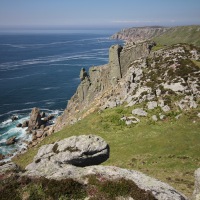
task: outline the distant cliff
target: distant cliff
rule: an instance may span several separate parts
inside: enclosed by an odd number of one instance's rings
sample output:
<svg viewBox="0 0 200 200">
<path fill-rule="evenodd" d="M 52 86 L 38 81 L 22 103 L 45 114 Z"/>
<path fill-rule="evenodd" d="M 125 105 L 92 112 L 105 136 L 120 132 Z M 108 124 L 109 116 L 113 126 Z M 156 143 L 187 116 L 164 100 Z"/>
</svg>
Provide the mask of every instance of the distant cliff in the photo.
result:
<svg viewBox="0 0 200 200">
<path fill-rule="evenodd" d="M 114 39 L 118 39 L 123 40 L 129 42 L 133 42 L 137 43 L 142 41 L 151 40 L 152 40 L 162 45 L 170 45 L 180 43 L 185 43 L 192 44 L 198 46 L 200 46 L 200 27 L 199 25 L 193 26 L 187 26 L 167 27 L 144 27 L 134 28 L 124 29 L 115 34 L 110 38 Z"/>
<path fill-rule="evenodd" d="M 166 32 L 169 28 L 165 27 L 137 27 L 139 28 L 135 28 L 123 29 L 117 33 L 112 36 L 111 38 L 113 39 L 117 39 L 124 40 L 129 42 L 133 42 L 137 43 L 152 39 L 152 38 L 157 37 Z"/>
</svg>

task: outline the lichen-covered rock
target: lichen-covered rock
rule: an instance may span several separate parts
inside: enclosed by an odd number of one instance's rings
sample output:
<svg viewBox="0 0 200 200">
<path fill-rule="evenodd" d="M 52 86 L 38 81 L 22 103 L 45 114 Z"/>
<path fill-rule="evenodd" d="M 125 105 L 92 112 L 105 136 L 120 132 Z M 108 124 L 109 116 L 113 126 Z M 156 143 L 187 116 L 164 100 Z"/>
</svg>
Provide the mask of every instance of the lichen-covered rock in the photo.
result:
<svg viewBox="0 0 200 200">
<path fill-rule="evenodd" d="M 195 188 L 193 194 L 193 200 L 200 200 L 200 168 L 196 170 L 195 173 Z"/>
<path fill-rule="evenodd" d="M 142 116 L 146 117 L 147 116 L 147 112 L 140 108 L 135 108 L 137 109 L 132 110 L 132 114 L 135 115 Z"/>
<path fill-rule="evenodd" d="M 44 163 L 48 166 L 52 165 L 52 163 L 56 164 L 54 165 L 69 164 L 77 166 L 85 166 L 99 164 L 105 161 L 109 158 L 109 147 L 107 143 L 100 137 L 93 135 L 82 135 L 80 136 L 73 136 L 60 141 L 53 144 L 45 145 L 40 148 L 37 154 L 34 158 L 34 162 L 27 166 L 26 169 L 29 170 L 39 170 Z"/>
<path fill-rule="evenodd" d="M 3 165 L 0 165 L 0 174 L 7 173 L 5 172 L 15 171 L 19 169 L 19 168 L 15 163 L 11 162 L 7 163 Z"/>
<path fill-rule="evenodd" d="M 143 190 L 151 192 L 157 200 L 188 200 L 184 195 L 177 191 L 172 187 L 167 184 L 155 179 L 137 171 L 124 169 L 116 167 L 110 166 L 93 166 L 83 167 L 83 168 L 65 164 L 57 164 L 52 162 L 50 165 L 43 162 L 40 168 L 30 170 L 29 168 L 25 175 L 32 176 L 43 176 L 47 178 L 55 179 L 59 180 L 67 178 L 71 178 L 87 185 L 88 181 L 88 176 L 94 175 L 99 178 L 103 180 L 115 180 L 123 178 L 123 179 L 133 181 L 137 186 Z"/>
<path fill-rule="evenodd" d="M 155 101 L 151 101 L 147 103 L 147 107 L 150 111 L 151 110 L 157 107 L 158 105 L 159 104 Z"/>
</svg>

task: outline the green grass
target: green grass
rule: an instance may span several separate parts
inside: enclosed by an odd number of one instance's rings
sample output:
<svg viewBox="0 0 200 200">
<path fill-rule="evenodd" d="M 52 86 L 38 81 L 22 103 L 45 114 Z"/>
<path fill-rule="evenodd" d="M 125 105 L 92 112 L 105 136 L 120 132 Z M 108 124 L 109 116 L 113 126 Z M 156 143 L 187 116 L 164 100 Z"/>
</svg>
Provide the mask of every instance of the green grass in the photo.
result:
<svg viewBox="0 0 200 200">
<path fill-rule="evenodd" d="M 135 125 L 127 126 L 120 119 L 123 115 L 130 116 L 132 108 L 117 107 L 119 108 L 108 109 L 99 113 L 93 113 L 88 116 L 74 125 L 68 126 L 61 131 L 53 134 L 41 142 L 38 146 L 31 149 L 26 153 L 13 160 L 23 168 L 28 164 L 32 162 L 33 158 L 36 154 L 40 146 L 54 142 L 73 135 L 90 134 L 95 134 L 100 136 L 108 142 L 110 146 L 110 158 L 103 165 L 114 165 L 120 167 L 138 170 L 170 184 L 187 195 L 191 195 L 193 190 L 194 180 L 193 173 L 200 165 L 200 142 L 200 120 L 197 116 L 197 114 L 200 110 L 193 110 L 189 112 L 185 112 L 179 120 L 174 120 L 174 112 L 168 114 L 168 117 L 163 121 L 153 122 L 150 115 L 157 114 L 161 111 L 158 109 L 152 110 L 147 118 L 140 118 L 141 123 Z"/>
<path fill-rule="evenodd" d="M 179 27 L 175 27 L 171 28 L 167 31 L 158 37 L 153 38 L 153 40 L 157 43 L 161 44 L 162 45 L 166 45 L 168 46 L 174 44 L 181 43 L 185 43 L 192 44 L 198 46 L 200 46 L 200 26 L 181 26 Z"/>
</svg>

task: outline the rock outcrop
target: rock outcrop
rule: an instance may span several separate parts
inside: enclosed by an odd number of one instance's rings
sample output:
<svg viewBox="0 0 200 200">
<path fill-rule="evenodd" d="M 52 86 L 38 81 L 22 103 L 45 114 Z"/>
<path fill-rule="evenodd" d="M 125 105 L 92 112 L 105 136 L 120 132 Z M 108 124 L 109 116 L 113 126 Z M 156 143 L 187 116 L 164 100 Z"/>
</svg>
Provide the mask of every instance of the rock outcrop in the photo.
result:
<svg viewBox="0 0 200 200">
<path fill-rule="evenodd" d="M 123 179 L 131 181 L 139 188 L 145 191 L 150 193 L 158 200 L 185 200 L 187 199 L 184 195 L 177 191 L 172 187 L 167 184 L 155 179 L 145 175 L 137 171 L 124 169 L 116 167 L 110 166 L 105 166 L 95 165 L 100 163 L 104 161 L 108 158 L 109 154 L 109 149 L 107 143 L 101 138 L 97 136 L 93 135 L 84 135 L 80 136 L 74 136 L 49 145 L 45 145 L 40 148 L 37 155 L 35 157 L 33 163 L 29 164 L 26 168 L 27 171 L 22 176 L 38 177 L 42 177 L 59 180 L 66 179 L 70 178 L 84 184 L 88 185 L 88 177 L 94 176 L 101 180 L 114 180 Z M 93 165 L 95 166 L 89 166 L 87 165 Z M 79 167 L 81 166 L 87 166 L 85 167 Z"/>
<path fill-rule="evenodd" d="M 193 195 L 193 200 L 200 200 L 200 168 L 196 170 L 195 173 L 195 187 Z"/>
<path fill-rule="evenodd" d="M 100 137 L 93 135 L 82 135 L 80 136 L 73 136 L 69 138 L 60 141 L 53 144 L 45 145 L 40 148 L 37 155 L 34 158 L 34 162 L 27 166 L 26 169 L 29 170 L 36 170 L 40 171 L 44 170 L 44 172 L 47 168 L 43 166 L 55 166 L 59 167 L 61 165 L 65 165 L 70 164 L 76 166 L 82 166 L 80 167 L 99 164 L 105 161 L 109 158 L 109 147 L 107 143 Z"/>
<path fill-rule="evenodd" d="M 106 98 L 104 103 L 104 96 L 110 93 L 111 94 L 113 89 L 118 85 L 120 80 L 125 77 L 126 73 L 132 65 L 132 63 L 135 59 L 142 58 L 146 58 L 146 56 L 150 54 L 148 48 L 149 42 L 145 43 L 129 46 L 131 45 L 127 45 L 123 47 L 119 45 L 115 45 L 110 47 L 109 54 L 109 63 L 106 65 L 95 67 L 90 68 L 88 73 L 82 68 L 80 75 L 81 82 L 77 89 L 76 93 L 73 96 L 68 103 L 67 107 L 62 116 L 58 118 L 54 127 L 54 131 L 58 131 L 64 126 L 68 124 L 72 124 L 76 122 L 83 117 L 97 108 L 97 109 L 103 104 L 105 108 L 113 106 L 114 107 L 120 104 L 122 102 L 108 102 Z M 133 82 L 137 81 L 136 74 L 141 73 L 137 71 L 133 75 Z M 79 115 L 81 111 L 83 115 Z M 110 104 L 106 106 L 106 103 Z"/>
<path fill-rule="evenodd" d="M 27 171 L 25 174 L 29 176 L 45 176 L 43 177 L 59 180 L 69 178 L 76 180 L 85 184 L 87 184 L 87 180 L 89 176 L 94 175 L 100 179 L 103 180 L 116 180 L 121 178 L 132 181 L 141 189 L 152 193 L 156 200 L 184 200 L 188 199 L 184 195 L 177 191 L 172 187 L 167 184 L 155 179 L 137 171 L 124 169 L 116 167 L 110 166 L 90 166 L 82 168 L 73 166 L 71 165 L 67 165 L 58 167 L 56 164 L 49 166 L 52 168 L 48 168 L 48 166 L 43 165 L 43 169 L 45 168 L 46 169 L 45 173 L 41 173 L 38 169 L 30 171 Z"/>
<path fill-rule="evenodd" d="M 33 108 L 31 113 L 30 115 L 30 119 L 28 124 L 28 128 L 29 132 L 31 130 L 39 129 L 42 124 L 41 116 L 40 114 L 40 110 L 37 108 Z"/>
</svg>

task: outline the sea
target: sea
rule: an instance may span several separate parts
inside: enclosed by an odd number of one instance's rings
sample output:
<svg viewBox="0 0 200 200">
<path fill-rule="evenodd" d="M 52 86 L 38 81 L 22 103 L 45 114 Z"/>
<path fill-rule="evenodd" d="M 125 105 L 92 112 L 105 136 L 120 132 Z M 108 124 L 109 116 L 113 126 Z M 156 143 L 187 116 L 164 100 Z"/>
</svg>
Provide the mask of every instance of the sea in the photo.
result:
<svg viewBox="0 0 200 200">
<path fill-rule="evenodd" d="M 44 30 L 24 31 L 0 31 L 0 154 L 7 155 L 14 155 L 26 147 L 26 141 L 31 141 L 31 135 L 26 133 L 26 128 L 17 128 L 16 125 L 28 119 L 31 111 L 33 107 L 38 107 L 47 114 L 52 114 L 56 116 L 60 116 L 66 107 L 68 101 L 75 92 L 80 82 L 79 77 L 81 68 L 89 69 L 89 67 L 102 65 L 108 63 L 108 54 L 110 45 L 122 43 L 121 41 L 111 40 L 110 37 L 116 30 Z M 6 141 L 12 136 L 16 136 L 17 142 L 12 145 L 6 145 Z M 17 116 L 18 120 L 12 121 L 11 119 L 12 116 Z"/>
</svg>

